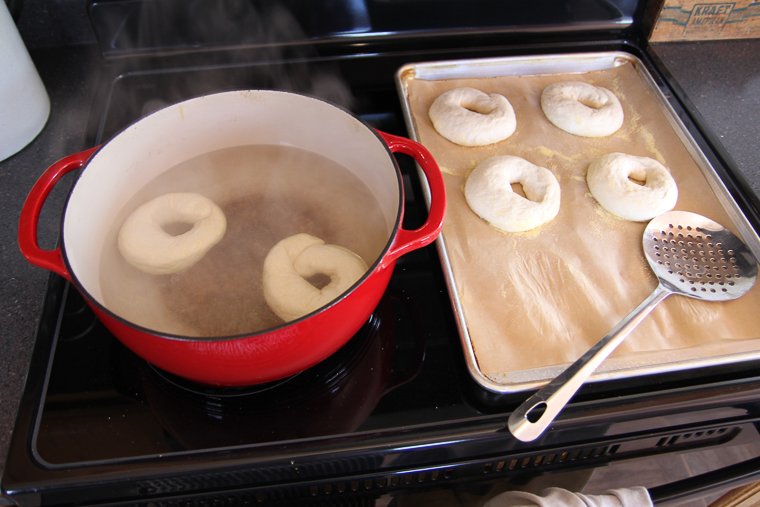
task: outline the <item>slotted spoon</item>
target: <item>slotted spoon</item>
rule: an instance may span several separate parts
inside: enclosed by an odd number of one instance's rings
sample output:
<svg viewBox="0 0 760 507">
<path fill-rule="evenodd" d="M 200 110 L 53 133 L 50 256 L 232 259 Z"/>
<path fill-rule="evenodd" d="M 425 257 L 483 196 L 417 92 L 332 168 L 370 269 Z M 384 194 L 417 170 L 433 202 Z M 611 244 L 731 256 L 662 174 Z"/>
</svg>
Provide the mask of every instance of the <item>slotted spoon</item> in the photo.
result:
<svg viewBox="0 0 760 507">
<path fill-rule="evenodd" d="M 659 282 L 654 291 L 637 307 L 572 365 L 523 403 L 510 415 L 507 425 L 510 431 L 517 439 L 528 442 L 539 437 L 593 372 L 655 307 L 659 303 L 672 293 L 709 301 L 726 301 L 740 297 L 754 285 L 757 275 L 757 261 L 745 244 L 721 225 L 698 214 L 680 211 L 673 211 L 661 215 L 650 221 L 643 234 L 643 249 L 645 257 Z"/>
</svg>

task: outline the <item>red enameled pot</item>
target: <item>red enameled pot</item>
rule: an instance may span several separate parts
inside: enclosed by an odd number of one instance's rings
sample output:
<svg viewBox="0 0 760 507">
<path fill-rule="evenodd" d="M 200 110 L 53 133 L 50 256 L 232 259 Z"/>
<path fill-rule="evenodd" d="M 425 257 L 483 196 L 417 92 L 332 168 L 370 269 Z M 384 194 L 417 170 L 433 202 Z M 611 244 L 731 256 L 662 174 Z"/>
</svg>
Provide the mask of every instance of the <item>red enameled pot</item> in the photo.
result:
<svg viewBox="0 0 760 507">
<path fill-rule="evenodd" d="M 47 169 L 33 187 L 23 207 L 19 225 L 19 246 L 30 263 L 54 272 L 70 281 L 83 295 L 102 323 L 133 352 L 161 369 L 196 382 L 225 386 L 251 385 L 280 379 L 307 369 L 333 354 L 359 330 L 374 310 L 385 291 L 397 259 L 404 254 L 432 243 L 441 231 L 445 209 L 444 183 L 437 165 L 426 148 L 406 138 L 378 132 L 344 110 L 315 98 L 279 91 L 259 90 L 226 92 L 193 99 L 165 108 L 136 122 L 102 146 L 63 158 Z M 199 338 L 171 335 L 144 328 L 117 315 L 103 303 L 99 279 L 104 240 L 118 212 L 140 188 L 180 162 L 213 150 L 253 144 L 291 145 L 320 154 L 353 171 L 374 194 L 392 231 L 382 252 L 361 279 L 332 303 L 299 319 L 271 329 L 242 336 Z M 413 157 L 426 177 L 430 196 L 429 217 L 421 227 L 412 231 L 402 228 L 404 198 L 402 177 L 393 154 L 399 152 Z M 81 167 L 82 171 L 70 192 L 63 214 L 60 246 L 49 250 L 40 248 L 37 236 L 38 219 L 47 196 L 64 175 Z"/>
</svg>

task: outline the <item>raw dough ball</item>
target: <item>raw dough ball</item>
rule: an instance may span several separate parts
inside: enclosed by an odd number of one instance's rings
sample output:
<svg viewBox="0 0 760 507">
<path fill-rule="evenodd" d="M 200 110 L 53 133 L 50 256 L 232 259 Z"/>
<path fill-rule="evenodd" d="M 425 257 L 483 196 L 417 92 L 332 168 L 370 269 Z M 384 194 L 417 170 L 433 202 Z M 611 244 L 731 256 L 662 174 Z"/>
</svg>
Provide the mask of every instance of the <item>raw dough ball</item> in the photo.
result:
<svg viewBox="0 0 760 507">
<path fill-rule="evenodd" d="M 513 107 L 503 95 L 493 93 L 489 94 L 473 88 L 463 87 L 453 89 L 443 93 L 435 99 L 429 110 L 429 116 L 437 132 L 447 139 L 457 144 L 465 146 L 483 146 L 501 141 L 512 135 L 516 128 L 516 119 Z"/>
<path fill-rule="evenodd" d="M 265 257 L 263 272 L 263 284 L 265 300 L 272 311 L 284 321 L 289 322 L 323 307 L 334 300 L 349 288 L 367 272 L 367 266 L 363 259 L 351 251 L 338 245 L 329 245 L 319 238 L 303 233 L 288 237 L 276 244 Z M 310 283 L 308 279 L 318 275 L 327 276 L 330 280 L 326 285 L 320 288 Z"/>
<path fill-rule="evenodd" d="M 575 135 L 587 137 L 602 137 L 611 135 L 623 125 L 624 115 L 620 101 L 610 90 L 583 82 L 573 81 L 567 81 L 548 85 L 543 91 L 541 98 L 541 106 L 544 113 L 551 123 L 563 130 Z"/>
<path fill-rule="evenodd" d="M 524 159 L 513 156 L 496 156 L 480 162 L 466 180 L 464 191 L 467 203 L 475 213 L 498 229 L 508 232 L 519 232 L 533 229 L 554 219 L 560 210 L 560 186 L 553 173 L 547 169 L 533 164 Z M 512 186 L 515 182 L 521 184 L 526 197 L 514 192 Z"/>
<path fill-rule="evenodd" d="M 140 206 L 126 219 L 119 232 L 118 239 L 118 248 L 125 259 L 135 267 L 149 274 L 169 274 L 181 271 L 191 266 L 201 259 L 208 251 L 222 239 L 226 230 L 226 219 L 221 209 L 213 202 L 200 194 L 190 193 L 169 193 L 158 197 Z M 191 228 L 185 232 L 175 235 L 167 231 L 167 227 L 179 224 L 192 224 Z"/>
<path fill-rule="evenodd" d="M 611 153 L 594 160 L 589 166 L 586 179 L 592 195 L 605 209 L 622 218 L 633 221 L 646 221 L 674 208 L 678 198 L 677 186 L 668 169 L 656 160 L 646 157 L 641 157 L 620 153 Z"/>
</svg>

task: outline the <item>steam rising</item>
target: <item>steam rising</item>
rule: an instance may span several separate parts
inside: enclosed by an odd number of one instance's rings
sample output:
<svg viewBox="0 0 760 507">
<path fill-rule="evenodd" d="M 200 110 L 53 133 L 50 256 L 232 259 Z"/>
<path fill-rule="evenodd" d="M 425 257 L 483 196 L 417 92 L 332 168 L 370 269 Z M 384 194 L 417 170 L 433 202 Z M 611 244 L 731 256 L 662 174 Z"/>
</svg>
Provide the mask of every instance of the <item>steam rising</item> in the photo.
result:
<svg viewBox="0 0 760 507">
<path fill-rule="evenodd" d="M 257 2 L 249 0 L 233 0 L 217 1 L 197 0 L 140 2 L 139 7 L 114 42 L 115 47 L 162 55 L 154 64 L 159 80 L 167 83 L 168 90 L 161 89 L 159 97 L 152 97 L 134 105 L 139 114 L 145 115 L 169 104 L 206 94 L 235 89 L 271 89 L 296 92 L 318 97 L 350 110 L 354 102 L 352 94 L 336 68 L 322 60 L 316 63 L 317 51 L 301 22 L 331 23 L 324 19 L 311 19 L 319 14 L 323 18 L 331 14 L 323 7 L 300 5 L 298 11 L 301 21 L 281 2 Z M 362 24 L 362 15 L 352 11 L 353 19 L 334 21 L 354 26 Z"/>
</svg>

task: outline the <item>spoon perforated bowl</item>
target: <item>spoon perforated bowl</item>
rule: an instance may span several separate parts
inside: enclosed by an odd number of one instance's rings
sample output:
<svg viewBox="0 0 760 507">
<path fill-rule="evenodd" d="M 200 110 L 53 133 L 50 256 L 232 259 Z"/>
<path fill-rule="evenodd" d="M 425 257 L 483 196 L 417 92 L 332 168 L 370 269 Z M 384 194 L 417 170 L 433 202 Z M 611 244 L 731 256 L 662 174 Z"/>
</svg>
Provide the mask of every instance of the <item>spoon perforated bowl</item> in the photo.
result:
<svg viewBox="0 0 760 507">
<path fill-rule="evenodd" d="M 660 302 L 673 293 L 707 301 L 725 301 L 735 299 L 746 293 L 755 283 L 757 276 L 757 259 L 742 241 L 718 223 L 694 213 L 679 211 L 672 211 L 653 218 L 645 228 L 642 241 L 644 254 L 659 283 L 649 296 L 581 357 L 558 376 L 519 406 L 510 416 L 507 423 L 509 430 L 517 439 L 528 442 L 539 437 L 593 372 L 655 307 Z"/>
</svg>

